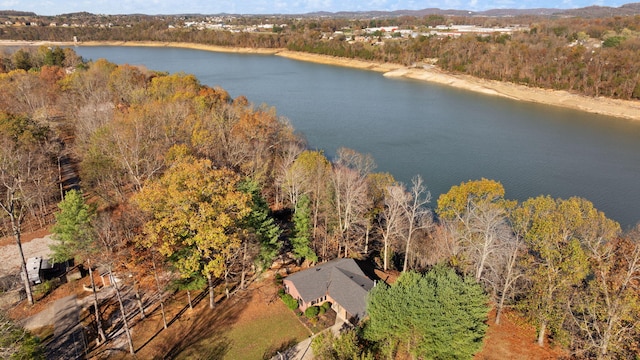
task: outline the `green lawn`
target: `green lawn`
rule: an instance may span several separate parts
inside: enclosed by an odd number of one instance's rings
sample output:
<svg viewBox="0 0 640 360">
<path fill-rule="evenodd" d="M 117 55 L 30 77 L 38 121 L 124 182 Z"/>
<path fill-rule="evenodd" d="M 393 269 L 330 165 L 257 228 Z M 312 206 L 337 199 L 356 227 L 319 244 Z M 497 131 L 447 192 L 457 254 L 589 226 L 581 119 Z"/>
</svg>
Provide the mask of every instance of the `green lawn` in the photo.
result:
<svg viewBox="0 0 640 360">
<path fill-rule="evenodd" d="M 271 305 L 262 307 L 263 302 L 249 302 L 246 306 L 260 306 L 260 311 L 253 311 L 254 315 L 250 319 L 241 317 L 231 325 L 227 325 L 225 329 L 219 329 L 215 335 L 200 340 L 183 351 L 178 355 L 177 359 L 215 359 L 252 360 L 268 358 L 277 351 L 286 349 L 311 335 L 309 330 L 301 324 L 296 315 L 290 310 L 279 299 Z M 217 325 L 211 324 L 212 328 Z"/>
<path fill-rule="evenodd" d="M 235 327 L 227 333 L 227 337 L 230 347 L 224 359 L 236 359 L 240 360 L 245 359 L 249 360 L 262 359 L 266 355 L 274 355 L 276 350 L 283 350 L 296 343 L 310 336 L 309 331 L 301 324 L 292 311 L 285 308 L 286 312 L 282 312 L 271 317 L 260 318 L 252 322 Z"/>
</svg>

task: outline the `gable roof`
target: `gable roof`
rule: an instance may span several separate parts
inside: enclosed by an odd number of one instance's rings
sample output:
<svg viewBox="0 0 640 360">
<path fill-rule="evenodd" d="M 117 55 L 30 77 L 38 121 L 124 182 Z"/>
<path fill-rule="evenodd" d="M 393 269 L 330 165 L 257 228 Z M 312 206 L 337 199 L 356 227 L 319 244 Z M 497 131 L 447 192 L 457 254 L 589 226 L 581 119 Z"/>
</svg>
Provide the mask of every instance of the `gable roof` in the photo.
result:
<svg viewBox="0 0 640 360">
<path fill-rule="evenodd" d="M 370 289 L 374 286 L 374 282 L 368 278 L 353 259 L 336 259 L 320 265 L 289 275 L 286 279 L 292 282 L 300 295 L 306 303 L 327 295 L 331 296 L 338 304 L 344 308 L 351 314 L 361 319 L 364 317 L 366 306 L 366 295 Z"/>
</svg>

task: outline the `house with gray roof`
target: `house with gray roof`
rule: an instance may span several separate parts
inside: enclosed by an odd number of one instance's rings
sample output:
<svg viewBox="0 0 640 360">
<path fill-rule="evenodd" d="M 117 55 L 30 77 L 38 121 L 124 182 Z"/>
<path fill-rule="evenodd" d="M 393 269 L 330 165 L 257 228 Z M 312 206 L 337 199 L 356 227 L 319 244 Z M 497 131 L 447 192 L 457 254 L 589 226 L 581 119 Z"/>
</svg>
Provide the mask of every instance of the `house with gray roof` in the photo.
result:
<svg viewBox="0 0 640 360">
<path fill-rule="evenodd" d="M 316 306 L 326 302 L 331 302 L 333 308 L 339 316 L 346 320 L 357 322 L 364 318 L 366 309 L 366 296 L 368 292 L 374 285 L 374 281 L 367 277 L 358 265 L 353 259 L 336 259 L 290 275 L 282 281 L 286 292 L 298 300 L 299 310 L 304 311 L 311 306 Z"/>
</svg>

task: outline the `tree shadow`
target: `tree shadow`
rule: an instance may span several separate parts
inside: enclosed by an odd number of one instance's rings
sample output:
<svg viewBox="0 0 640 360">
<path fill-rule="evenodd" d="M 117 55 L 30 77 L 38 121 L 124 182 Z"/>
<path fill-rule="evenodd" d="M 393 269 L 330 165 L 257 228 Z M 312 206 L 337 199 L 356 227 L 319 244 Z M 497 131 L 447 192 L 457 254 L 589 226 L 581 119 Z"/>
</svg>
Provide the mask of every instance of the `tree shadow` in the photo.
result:
<svg viewBox="0 0 640 360">
<path fill-rule="evenodd" d="M 167 322 L 167 329 L 173 324 L 180 319 L 183 314 L 190 309 L 189 305 L 187 303 L 179 312 L 174 315 L 172 319 Z M 163 326 L 151 337 L 142 345 L 136 349 L 136 353 L 145 347 L 155 339 L 156 339 L 159 334 L 165 331 L 164 326 Z M 203 291 L 192 299 L 192 304 L 195 308 L 208 294 L 208 291 Z M 156 312 L 161 310 L 159 304 L 154 310 L 150 312 L 147 316 L 153 315 Z"/>
<path fill-rule="evenodd" d="M 355 259 L 355 261 L 360 268 L 365 274 L 368 278 L 372 280 L 377 281 L 381 280 L 378 276 L 375 271 L 376 267 L 375 263 L 371 259 L 363 260 L 359 260 Z"/>
<path fill-rule="evenodd" d="M 188 305 L 179 312 L 171 321 L 172 334 L 164 343 L 160 344 L 159 349 L 165 359 L 171 359 L 185 352 L 188 358 L 205 359 L 221 359 L 229 350 L 231 343 L 223 334 L 237 319 L 242 309 L 234 302 L 225 300 L 218 304 L 216 308 L 211 310 L 207 307 L 196 311 L 195 320 L 175 323 L 188 309 Z M 198 302 L 208 296 L 208 290 L 204 290 L 198 297 Z"/>
<path fill-rule="evenodd" d="M 278 355 L 285 356 L 289 351 L 292 348 L 297 345 L 296 339 L 292 338 L 282 342 L 278 345 L 274 345 L 265 351 L 262 357 L 262 360 L 268 360 Z"/>
</svg>

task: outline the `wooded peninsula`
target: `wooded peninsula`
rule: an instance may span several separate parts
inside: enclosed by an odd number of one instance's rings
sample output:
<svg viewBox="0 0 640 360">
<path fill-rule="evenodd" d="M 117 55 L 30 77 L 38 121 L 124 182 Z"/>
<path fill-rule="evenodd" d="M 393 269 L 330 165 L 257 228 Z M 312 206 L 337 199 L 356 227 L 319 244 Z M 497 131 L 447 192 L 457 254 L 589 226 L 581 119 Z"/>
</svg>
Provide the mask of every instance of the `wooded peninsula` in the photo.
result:
<svg viewBox="0 0 640 360">
<path fill-rule="evenodd" d="M 130 65 L 117 65 L 102 59 L 87 63 L 71 47 L 39 46 L 4 53 L 0 59 L 0 204 L 3 232 L 20 250 L 23 275 L 7 275 L 13 287 L 21 288 L 26 298 L 9 312 L 24 315 L 61 289 L 73 289 L 74 280 L 31 281 L 22 252 L 23 235 L 47 227 L 53 236 L 52 261 L 88 274 L 82 293 L 90 300 L 81 317 L 86 358 L 225 358 L 269 358 L 293 351 L 305 336 L 288 332 L 301 325 L 315 335 L 310 345 L 317 359 L 470 358 L 491 348 L 488 328 L 514 318 L 536 329 L 530 340 L 542 347 L 553 345 L 561 358 L 632 358 L 640 355 L 640 226 L 625 232 L 587 199 L 539 196 L 520 202 L 508 199 L 499 180 L 479 179 L 460 183 L 433 201 L 420 175 L 405 185 L 387 173 L 375 172 L 374 158 L 343 147 L 332 160 L 309 145 L 272 107 L 255 105 L 242 95 L 232 99 L 224 89 L 205 86 L 190 74 L 169 74 Z M 595 99 L 606 95 L 612 101 L 637 102 L 640 97 L 640 16 L 601 18 L 489 18 L 429 16 L 369 20 L 280 18 L 276 19 L 235 18 L 221 24 L 256 29 L 253 33 L 205 26 L 222 20 L 181 17 L 101 17 L 83 13 L 47 19 L 20 13 L 20 26 L 13 23 L 0 28 L 0 38 L 25 41 L 134 41 L 207 45 L 315 53 L 377 64 L 391 74 L 418 77 L 435 72 L 456 78 L 469 76 L 533 87 L 566 91 Z M 281 282 L 284 275 L 342 258 L 355 258 L 376 282 L 366 298 L 366 317 L 345 319 L 350 329 L 337 334 L 316 329 L 324 317 L 341 311 L 333 298 L 328 307 L 323 293 L 308 306 Z M 44 358 L 44 351 L 56 355 L 55 335 L 40 328 L 36 336 L 15 325 L 21 316 L 0 316 L 2 353 L 17 358 Z M 255 335 L 225 333 L 256 293 L 274 292 L 256 307 L 274 317 Z M 453 24 L 508 30 L 454 35 Z M 242 340 L 268 339 L 264 347 L 240 346 Z M 274 330 L 285 318 L 296 324 Z M 255 313 L 247 328 L 261 326 Z M 402 29 L 418 32 L 419 36 L 403 36 Z M 446 34 L 425 35 L 430 27 Z M 292 311 L 278 312 L 286 304 Z"/>
</svg>

